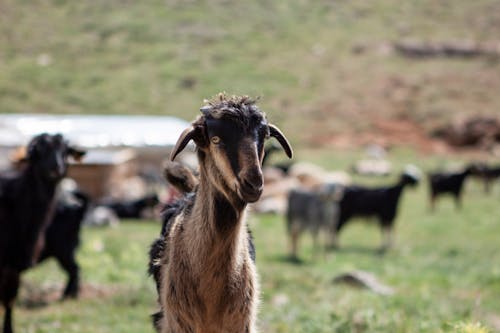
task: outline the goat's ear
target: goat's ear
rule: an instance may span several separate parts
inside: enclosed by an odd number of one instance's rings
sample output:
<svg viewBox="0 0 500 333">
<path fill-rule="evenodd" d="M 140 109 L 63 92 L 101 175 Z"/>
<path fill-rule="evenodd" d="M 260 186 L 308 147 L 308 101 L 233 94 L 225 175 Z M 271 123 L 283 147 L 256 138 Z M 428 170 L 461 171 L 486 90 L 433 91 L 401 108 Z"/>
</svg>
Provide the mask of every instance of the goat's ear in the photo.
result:
<svg viewBox="0 0 500 333">
<path fill-rule="evenodd" d="M 68 150 L 68 154 L 72 156 L 75 161 L 80 162 L 83 157 L 87 152 L 84 150 L 78 149 L 74 147 L 69 147 Z"/>
<path fill-rule="evenodd" d="M 269 124 L 270 136 L 275 137 L 281 145 L 285 151 L 288 157 L 291 158 L 293 157 L 293 151 L 291 147 L 291 146 L 286 138 L 283 134 L 275 125 Z"/>
<path fill-rule="evenodd" d="M 12 163 L 16 164 L 21 163 L 27 162 L 29 160 L 28 155 L 28 151 L 26 146 L 22 146 L 17 148 L 11 152 L 9 157 Z"/>
<path fill-rule="evenodd" d="M 180 136 L 177 142 L 170 155 L 170 161 L 174 161 L 175 157 L 184 149 L 189 142 L 190 140 L 194 140 L 198 145 L 199 143 L 200 132 L 200 128 L 196 126 L 191 126 L 183 131 Z"/>
</svg>

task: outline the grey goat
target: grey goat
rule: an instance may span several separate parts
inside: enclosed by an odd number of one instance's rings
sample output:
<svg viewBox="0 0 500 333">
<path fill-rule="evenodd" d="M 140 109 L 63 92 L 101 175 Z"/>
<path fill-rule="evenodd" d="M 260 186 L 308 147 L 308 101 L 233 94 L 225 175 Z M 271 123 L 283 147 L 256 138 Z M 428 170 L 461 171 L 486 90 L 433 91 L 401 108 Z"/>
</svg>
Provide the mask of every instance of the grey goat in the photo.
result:
<svg viewBox="0 0 500 333">
<path fill-rule="evenodd" d="M 316 190 L 295 189 L 290 191 L 288 198 L 288 207 L 286 217 L 288 233 L 290 238 L 291 251 L 290 255 L 292 260 L 298 260 L 297 252 L 298 248 L 298 241 L 301 234 L 306 231 L 310 232 L 313 238 L 313 252 L 315 255 L 318 251 L 318 236 L 321 231 L 325 231 L 325 234 L 330 234 L 334 229 L 339 213 L 338 202 L 341 198 L 343 193 L 342 186 L 338 184 L 327 184 Z"/>
</svg>

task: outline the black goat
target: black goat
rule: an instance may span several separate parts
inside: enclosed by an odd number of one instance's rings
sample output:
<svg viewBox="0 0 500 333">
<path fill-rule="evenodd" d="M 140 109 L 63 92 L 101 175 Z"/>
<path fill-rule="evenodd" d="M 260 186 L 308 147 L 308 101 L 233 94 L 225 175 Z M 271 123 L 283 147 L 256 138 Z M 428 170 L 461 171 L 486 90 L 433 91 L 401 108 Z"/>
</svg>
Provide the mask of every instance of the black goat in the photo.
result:
<svg viewBox="0 0 500 333">
<path fill-rule="evenodd" d="M 445 194 L 449 194 L 453 196 L 455 200 L 456 208 L 461 208 L 461 199 L 464 183 L 467 177 L 473 174 L 480 174 L 480 169 L 476 166 L 471 164 L 462 171 L 460 172 L 437 172 L 429 173 L 428 177 L 430 189 L 430 206 L 432 211 L 434 211 L 437 197 Z"/>
<path fill-rule="evenodd" d="M 484 185 L 484 189 L 485 193 L 490 193 L 491 189 L 492 183 L 498 179 L 500 179 L 500 165 L 495 166 L 481 165 L 478 172 L 477 172 L 476 176 L 483 179 Z"/>
<path fill-rule="evenodd" d="M 61 135 L 40 134 L 32 139 L 28 145 L 26 153 L 26 157 L 21 170 L 0 174 L 0 299 L 5 309 L 3 328 L 3 333 L 12 333 L 12 309 L 19 288 L 21 272 L 35 264 L 40 257 L 44 244 L 44 233 L 52 218 L 55 204 L 55 194 L 57 185 L 66 173 L 68 165 L 67 158 L 70 154 L 76 159 L 80 159 L 84 153 L 68 145 Z"/>
<path fill-rule="evenodd" d="M 334 231 L 334 242 L 340 231 L 351 217 L 376 217 L 383 234 L 383 240 L 380 251 L 386 251 L 391 245 L 392 231 L 395 218 L 397 214 L 398 203 L 405 185 L 416 186 L 420 180 L 419 171 L 412 167 L 406 170 L 395 185 L 375 188 L 370 188 L 352 185 L 345 187 L 342 199 L 340 201 L 340 215 Z"/>
<path fill-rule="evenodd" d="M 138 199 L 128 200 L 106 200 L 99 205 L 107 207 L 114 211 L 119 218 L 125 218 L 138 219 L 142 217 L 142 212 L 147 208 L 154 208 L 159 202 L 158 196 L 154 192 Z"/>
<path fill-rule="evenodd" d="M 63 200 L 58 200 L 53 219 L 45 234 L 45 246 L 40 256 L 39 263 L 49 258 L 54 257 L 66 272 L 68 276 L 68 281 L 63 294 L 63 298 L 77 298 L 79 291 L 79 266 L 76 260 L 75 253 L 79 243 L 80 228 L 88 206 L 89 201 L 89 197 L 81 191 L 78 190 L 68 193 L 75 198 L 72 202 L 67 202 Z"/>
</svg>

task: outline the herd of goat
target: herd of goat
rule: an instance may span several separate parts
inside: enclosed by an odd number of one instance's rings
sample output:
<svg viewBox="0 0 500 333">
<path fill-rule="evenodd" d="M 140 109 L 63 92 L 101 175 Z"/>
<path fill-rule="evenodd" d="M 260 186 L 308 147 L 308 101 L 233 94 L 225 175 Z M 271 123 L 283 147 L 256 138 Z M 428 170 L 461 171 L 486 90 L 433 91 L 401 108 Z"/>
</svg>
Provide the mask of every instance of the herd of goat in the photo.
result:
<svg viewBox="0 0 500 333">
<path fill-rule="evenodd" d="M 414 187 L 419 184 L 422 176 L 418 168 L 412 165 L 408 165 L 394 184 L 386 186 L 370 187 L 349 184 L 345 185 L 331 184 L 323 185 L 312 190 L 293 189 L 289 192 L 286 219 L 291 246 L 290 255 L 293 260 L 298 260 L 297 250 L 299 236 L 305 231 L 309 231 L 313 237 L 314 253 L 316 254 L 318 245 L 317 238 L 319 231 L 323 230 L 329 237 L 326 247 L 336 248 L 339 233 L 349 220 L 354 217 L 374 218 L 378 223 L 382 233 L 383 240 L 379 251 L 383 253 L 391 246 L 393 227 L 398 210 L 398 205 L 403 191 L 406 186 Z M 472 175 L 483 179 L 485 186 L 485 191 L 489 192 L 493 181 L 500 178 L 500 167 L 489 167 L 483 163 L 472 163 L 461 170 L 450 172 L 431 172 L 427 174 L 429 185 L 430 210 L 435 212 L 436 200 L 443 195 L 451 196 L 454 200 L 457 210 L 461 207 L 463 189 L 466 178 Z"/>
<path fill-rule="evenodd" d="M 267 164 L 264 142 L 272 136 L 278 141 L 288 157 L 292 158 L 292 148 L 278 127 L 269 123 L 252 98 L 220 95 L 202 108 L 201 115 L 181 135 L 171 154 L 172 162 L 191 140 L 196 146 L 199 169 L 196 175 L 189 169 L 175 162 L 166 164 L 165 176 L 181 195 L 177 200 L 162 204 L 162 226 L 158 237 L 151 245 L 149 271 L 157 285 L 159 311 L 152 317 L 157 332 L 256 332 L 256 317 L 259 295 L 253 240 L 245 219 L 246 207 L 262 198 L 264 182 L 263 164 Z M 48 258 L 54 257 L 69 276 L 63 297 L 77 297 L 79 289 L 79 267 L 75 259 L 81 225 L 90 204 L 89 197 L 76 187 L 65 191 L 59 189 L 68 167 L 69 159 L 80 160 L 86 152 L 72 146 L 60 135 L 39 134 L 29 142 L 22 165 L 15 170 L 0 173 L 0 299 L 4 308 L 3 333 L 13 333 L 12 310 L 19 289 L 21 273 Z M 329 235 L 328 247 L 336 248 L 338 234 L 350 219 L 358 216 L 376 218 L 383 234 L 382 251 L 388 249 L 401 195 L 405 187 L 417 185 L 422 177 L 417 167 L 408 166 L 393 185 L 376 187 L 329 183 L 309 188 L 293 188 L 288 193 L 285 219 L 291 246 L 290 255 L 298 260 L 298 240 L 303 232 L 311 232 L 316 247 L 319 233 Z M 464 181 L 470 174 L 483 177 L 487 191 L 495 179 L 500 178 L 500 169 L 481 165 L 470 165 L 460 172 L 429 173 L 430 199 L 432 210 L 439 195 L 451 193 L 460 207 Z M 150 196 L 131 202 L 103 202 L 120 217 L 138 218 L 143 207 L 160 204 L 157 196 Z M 281 169 L 287 173 L 289 165 Z"/>
</svg>

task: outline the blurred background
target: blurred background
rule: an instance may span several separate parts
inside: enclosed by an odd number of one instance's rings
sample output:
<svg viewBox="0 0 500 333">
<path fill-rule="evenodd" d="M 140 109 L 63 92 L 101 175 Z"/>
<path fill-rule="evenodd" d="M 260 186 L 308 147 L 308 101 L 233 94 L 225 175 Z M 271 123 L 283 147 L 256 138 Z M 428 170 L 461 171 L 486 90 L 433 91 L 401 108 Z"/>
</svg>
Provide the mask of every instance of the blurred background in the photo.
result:
<svg viewBox="0 0 500 333">
<path fill-rule="evenodd" d="M 290 163 L 280 151 L 269 155 L 266 185 L 274 185 L 248 219 L 255 238 L 262 293 L 259 321 L 261 332 L 500 332 L 500 208 L 500 2 L 494 0 L 406 1 L 387 0 L 359 1 L 300 0 L 235 2 L 226 0 L 102 1 L 26 1 L 0 0 L 0 167 L 9 169 L 16 161 L 16 150 L 38 132 L 60 132 L 90 153 L 80 164 L 71 166 L 69 175 L 92 198 L 92 209 L 134 203 L 156 195 L 136 216 L 111 216 L 110 211 L 93 214 L 100 227 L 84 226 L 77 258 L 82 270 L 80 297 L 76 300 L 58 301 L 66 276 L 52 259 L 26 272 L 16 311 L 16 326 L 19 332 L 153 332 L 149 316 L 156 311 L 156 290 L 146 273 L 148 245 L 159 235 L 158 202 L 169 202 L 176 195 L 162 179 L 162 163 L 181 131 L 197 116 L 204 100 L 220 92 L 261 97 L 258 103 L 271 122 L 279 126 L 293 145 L 296 157 Z M 301 185 L 314 193 L 322 183 L 357 184 L 379 188 L 396 184 L 408 163 L 419 168 L 421 175 L 418 187 L 404 191 L 398 206 L 392 247 L 382 255 L 378 251 L 382 236 L 375 219 L 355 219 L 340 233 L 339 248 L 319 255 L 307 231 L 300 239 L 298 260 L 291 260 L 285 215 L 289 190 Z M 473 164 L 477 168 L 466 174 L 460 209 L 450 197 L 437 200 L 435 210 L 430 209 L 428 173 L 463 173 Z M 359 271 L 367 272 L 391 291 L 383 292 L 363 280 L 338 278 Z M 186 153 L 183 162 L 193 165 L 193 156 Z"/>
</svg>

